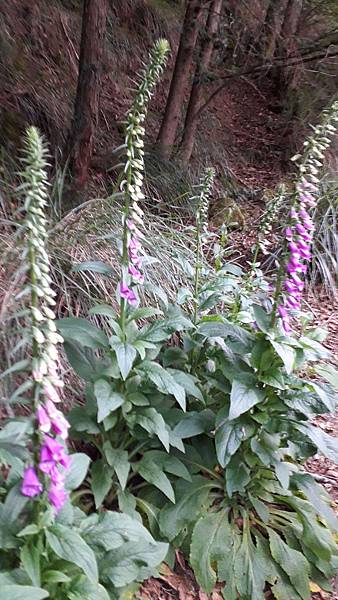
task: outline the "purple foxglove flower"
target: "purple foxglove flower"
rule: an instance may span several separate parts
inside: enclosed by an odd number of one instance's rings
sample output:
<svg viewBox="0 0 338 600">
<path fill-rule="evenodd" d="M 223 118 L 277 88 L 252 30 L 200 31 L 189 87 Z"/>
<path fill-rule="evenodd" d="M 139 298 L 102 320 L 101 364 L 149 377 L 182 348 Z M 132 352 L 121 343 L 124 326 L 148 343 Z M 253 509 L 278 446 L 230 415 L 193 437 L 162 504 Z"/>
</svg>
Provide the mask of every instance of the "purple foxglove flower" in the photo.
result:
<svg viewBox="0 0 338 600">
<path fill-rule="evenodd" d="M 298 234 L 302 235 L 307 233 L 304 227 L 301 223 L 297 223 L 296 225 L 296 229 L 297 233 L 300 233 Z"/>
<path fill-rule="evenodd" d="M 126 285 L 121 282 L 120 285 L 120 293 L 121 297 L 125 299 L 129 304 L 133 305 L 137 304 L 137 298 L 133 290 L 131 289 Z"/>
<path fill-rule="evenodd" d="M 39 467 L 41 471 L 45 473 L 50 474 L 58 462 L 67 469 L 69 466 L 70 458 L 67 454 L 65 449 L 63 445 L 53 438 L 45 434 L 44 443 L 41 448 L 40 453 L 40 458 Z"/>
<path fill-rule="evenodd" d="M 312 256 L 311 252 L 308 250 L 304 250 L 302 249 L 301 248 L 300 253 L 303 259 L 308 260 L 310 260 Z"/>
<path fill-rule="evenodd" d="M 283 306 L 281 304 L 278 308 L 278 312 L 279 314 L 282 318 L 286 318 L 288 317 L 287 312 Z"/>
<path fill-rule="evenodd" d="M 65 479 L 64 475 L 61 473 L 57 467 L 54 467 L 50 474 L 50 479 L 53 484 L 58 486 L 61 487 L 64 485 Z"/>
<path fill-rule="evenodd" d="M 142 273 L 135 268 L 135 266 L 131 265 L 130 265 L 128 269 L 128 273 L 133 277 L 133 279 L 141 284 L 145 283 L 144 282 L 144 277 Z"/>
<path fill-rule="evenodd" d="M 290 212 L 291 218 L 298 219 L 298 213 L 294 207 L 292 207 Z"/>
<path fill-rule="evenodd" d="M 57 411 L 57 413 L 53 418 L 51 424 L 52 422 L 52 427 L 55 434 L 60 436 L 65 441 L 68 437 L 68 430 L 70 426 L 70 425 L 64 416 L 61 411 Z"/>
<path fill-rule="evenodd" d="M 286 239 L 290 240 L 291 241 L 293 237 L 293 235 L 291 227 L 287 227 L 285 230 L 285 235 Z"/>
<path fill-rule="evenodd" d="M 50 431 L 51 427 L 51 422 L 47 412 L 43 406 L 39 405 L 37 409 L 36 414 L 37 419 L 39 428 L 42 432 L 46 433 Z"/>
<path fill-rule="evenodd" d="M 42 492 L 43 488 L 41 483 L 38 478 L 36 471 L 34 467 L 30 466 L 25 469 L 22 483 L 21 488 L 21 492 L 24 496 L 33 497 L 38 495 Z"/>
<path fill-rule="evenodd" d="M 285 302 L 286 306 L 292 308 L 290 309 L 295 309 L 300 307 L 300 302 L 296 299 L 291 296 L 289 296 L 286 300 Z"/>
<path fill-rule="evenodd" d="M 289 246 L 290 252 L 295 253 L 297 253 L 299 251 L 298 244 L 299 243 L 291 242 L 290 241 Z"/>
<path fill-rule="evenodd" d="M 136 225 L 134 223 L 131 219 L 127 219 L 126 224 L 127 222 L 127 226 L 130 231 L 134 231 L 136 229 Z"/>
<path fill-rule="evenodd" d="M 304 226 L 307 230 L 312 231 L 314 230 L 314 225 L 312 221 L 308 220 L 304 220 L 303 223 Z"/>
<path fill-rule="evenodd" d="M 67 493 L 63 487 L 52 483 L 49 488 L 48 495 L 48 497 L 51 503 L 57 512 L 59 512 L 65 503 L 68 497 Z"/>
<path fill-rule="evenodd" d="M 138 239 L 134 236 L 130 239 L 128 246 L 129 250 L 132 251 L 137 251 L 141 249 L 141 244 Z"/>
</svg>

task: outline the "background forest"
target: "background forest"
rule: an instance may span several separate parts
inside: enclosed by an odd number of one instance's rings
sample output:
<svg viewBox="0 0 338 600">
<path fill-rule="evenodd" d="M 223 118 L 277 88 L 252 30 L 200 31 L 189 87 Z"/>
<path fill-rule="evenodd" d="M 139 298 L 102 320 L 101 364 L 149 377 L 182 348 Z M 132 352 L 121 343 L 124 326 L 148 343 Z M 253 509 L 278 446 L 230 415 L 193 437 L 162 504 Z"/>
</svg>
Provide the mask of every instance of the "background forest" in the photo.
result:
<svg viewBox="0 0 338 600">
<path fill-rule="evenodd" d="M 105 600 L 154 598 L 185 600 L 284 600 L 337 599 L 337 428 L 336 407 L 338 216 L 338 8 L 336 0 L 147 0 L 0 0 L 0 318 L 0 599 Z"/>
</svg>

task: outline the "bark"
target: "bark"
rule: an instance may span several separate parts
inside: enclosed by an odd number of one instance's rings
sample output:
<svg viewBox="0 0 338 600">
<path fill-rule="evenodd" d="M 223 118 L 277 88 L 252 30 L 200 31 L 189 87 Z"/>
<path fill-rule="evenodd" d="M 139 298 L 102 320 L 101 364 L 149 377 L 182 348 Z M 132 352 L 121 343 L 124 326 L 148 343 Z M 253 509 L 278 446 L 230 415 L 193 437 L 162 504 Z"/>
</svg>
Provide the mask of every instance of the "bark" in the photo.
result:
<svg viewBox="0 0 338 600">
<path fill-rule="evenodd" d="M 268 61 L 273 59 L 276 53 L 282 30 L 286 11 L 288 4 L 288 0 L 270 0 L 270 4 L 269 4 L 266 17 L 265 29 L 264 52 L 263 50 L 264 59 Z"/>
<path fill-rule="evenodd" d="M 175 140 L 185 94 L 188 82 L 192 64 L 193 55 L 200 27 L 202 16 L 202 0 L 188 0 L 179 46 L 164 115 L 158 137 L 159 149 L 163 157 L 168 159 L 170 157 Z"/>
<path fill-rule="evenodd" d="M 302 11 L 303 7 L 303 0 L 289 0 L 286 10 L 283 24 L 281 32 L 282 37 L 286 40 L 293 38 L 296 34 L 298 30 Z"/>
<path fill-rule="evenodd" d="M 198 121 L 196 117 L 196 114 L 201 104 L 202 99 L 204 78 L 208 70 L 213 54 L 215 38 L 218 30 L 223 0 L 213 0 L 210 6 L 207 22 L 205 37 L 202 44 L 198 63 L 188 105 L 180 151 L 180 157 L 183 164 L 187 164 L 190 160 L 193 149 L 197 125 Z"/>
<path fill-rule="evenodd" d="M 77 189 L 83 189 L 86 183 L 93 150 L 94 138 L 94 133 L 98 124 L 99 102 L 99 97 L 101 85 L 102 61 L 106 28 L 107 0 L 84 0 L 83 9 L 78 82 L 72 124 L 68 144 L 68 154 L 70 158 L 70 168 L 74 179 L 74 183 Z"/>
</svg>

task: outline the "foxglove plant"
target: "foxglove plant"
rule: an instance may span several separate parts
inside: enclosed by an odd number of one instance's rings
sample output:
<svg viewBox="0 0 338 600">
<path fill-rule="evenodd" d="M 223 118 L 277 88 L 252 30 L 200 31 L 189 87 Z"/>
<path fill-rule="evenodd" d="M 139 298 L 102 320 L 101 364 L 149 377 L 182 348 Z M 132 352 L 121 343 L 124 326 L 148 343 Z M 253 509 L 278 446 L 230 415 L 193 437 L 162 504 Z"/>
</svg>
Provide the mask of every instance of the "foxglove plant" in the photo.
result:
<svg viewBox="0 0 338 600">
<path fill-rule="evenodd" d="M 203 245 L 208 237 L 208 215 L 210 198 L 212 190 L 215 174 L 215 170 L 212 168 L 207 168 L 204 175 L 198 187 L 198 195 L 191 199 L 197 199 L 198 201 L 196 216 L 196 257 L 195 266 L 194 289 L 194 322 L 196 325 L 198 314 L 198 305 L 201 263 L 201 255 L 203 251 Z"/>
<path fill-rule="evenodd" d="M 142 246 L 140 241 L 144 236 L 139 228 L 143 226 L 143 211 L 139 204 L 144 198 L 142 191 L 144 164 L 144 139 L 145 129 L 143 125 L 146 116 L 148 103 L 152 95 L 155 86 L 163 70 L 169 49 L 169 44 L 165 39 L 159 39 L 150 53 L 149 63 L 139 76 L 140 80 L 131 109 L 128 113 L 125 141 L 126 155 L 127 159 L 125 164 L 123 178 L 120 184 L 120 188 L 124 196 L 125 205 L 123 219 L 122 258 L 122 276 L 119 286 L 121 322 L 121 329 L 124 330 L 127 305 L 135 306 L 139 302 L 136 290 L 138 285 L 143 284 L 144 278 L 142 271 Z"/>
<path fill-rule="evenodd" d="M 316 205 L 318 198 L 320 180 L 317 175 L 323 164 L 324 152 L 331 145 L 332 137 L 336 132 L 338 119 L 338 100 L 335 100 L 324 113 L 323 122 L 314 129 L 314 134 L 304 142 L 305 151 L 303 157 L 299 153 L 292 158 L 298 164 L 300 179 L 296 187 L 295 199 L 290 211 L 289 223 L 285 230 L 285 236 L 288 248 L 288 261 L 285 267 L 285 274 L 276 290 L 276 300 L 278 301 L 283 286 L 283 299 L 276 308 L 281 321 L 284 332 L 288 334 L 292 331 L 290 313 L 300 309 L 302 294 L 305 286 L 304 279 L 311 257 L 311 247 L 315 227 L 312 218 L 312 212 Z"/>
<path fill-rule="evenodd" d="M 57 345 L 63 342 L 63 338 L 57 333 L 54 321 L 55 315 L 52 308 L 55 304 L 55 293 L 51 287 L 50 267 L 46 246 L 47 236 L 44 209 L 46 205 L 47 193 L 46 157 L 47 151 L 36 128 L 32 127 L 27 130 L 25 145 L 25 168 L 21 175 L 24 183 L 19 187 L 25 198 L 24 209 L 26 213 L 24 224 L 27 242 L 22 257 L 26 270 L 28 282 L 24 291 L 30 292 L 30 305 L 32 352 L 32 395 L 35 417 L 35 429 L 32 441 L 34 457 L 33 464 L 29 464 L 25 469 L 21 490 L 23 495 L 31 497 L 39 496 L 43 491 L 47 492 L 48 500 L 57 512 L 61 509 L 67 497 L 64 487 L 64 471 L 69 465 L 69 457 L 64 443 L 68 436 L 69 425 L 63 414 L 56 406 L 60 401 L 59 391 L 64 385 L 58 374 L 58 354 Z"/>
</svg>

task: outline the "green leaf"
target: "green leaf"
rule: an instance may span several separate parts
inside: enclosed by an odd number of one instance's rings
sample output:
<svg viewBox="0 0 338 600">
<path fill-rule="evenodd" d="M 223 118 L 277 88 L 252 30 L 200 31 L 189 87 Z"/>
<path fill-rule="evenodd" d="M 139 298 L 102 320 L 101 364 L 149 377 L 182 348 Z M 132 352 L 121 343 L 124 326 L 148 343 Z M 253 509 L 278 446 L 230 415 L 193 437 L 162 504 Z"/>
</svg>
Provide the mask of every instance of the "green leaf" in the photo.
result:
<svg viewBox="0 0 338 600">
<path fill-rule="evenodd" d="M 82 534 L 88 544 L 102 548 L 107 552 L 120 547 L 126 542 L 137 543 L 141 541 L 148 543 L 156 543 L 151 535 L 140 521 L 136 520 L 130 516 L 123 513 L 108 511 L 95 516 L 94 522 L 90 517 L 82 523 Z"/>
<path fill-rule="evenodd" d="M 151 361 L 145 361 L 138 367 L 138 371 L 145 375 L 156 387 L 161 392 L 165 394 L 172 394 L 176 399 L 183 410 L 185 410 L 186 406 L 185 390 L 180 384 L 176 382 L 173 376 L 165 369 L 160 365 Z"/>
<path fill-rule="evenodd" d="M 274 530 L 267 528 L 268 532 L 271 552 L 273 558 L 281 567 L 289 577 L 296 590 L 303 600 L 310 600 L 309 575 L 310 567 L 308 562 L 300 552 L 288 546 Z"/>
<path fill-rule="evenodd" d="M 334 511 L 330 505 L 330 498 L 322 486 L 316 483 L 312 475 L 303 473 L 294 473 L 291 479 L 293 484 L 295 483 L 298 489 L 303 492 L 320 516 L 323 517 L 329 526 L 334 531 L 338 532 L 338 521 Z"/>
<path fill-rule="evenodd" d="M 231 421 L 227 418 L 228 412 L 228 408 L 226 407 L 219 412 L 217 416 L 216 425 L 215 442 L 218 461 L 223 468 L 227 466 L 231 458 L 237 451 L 246 435 L 244 423 L 240 420 Z"/>
<path fill-rule="evenodd" d="M 221 322 L 202 322 L 198 327 L 198 333 L 204 336 L 209 337 L 220 337 L 225 339 L 229 337 L 246 344 L 253 339 L 252 335 L 244 329 L 237 325 L 232 323 L 224 318 Z"/>
<path fill-rule="evenodd" d="M 89 314 L 92 315 L 100 315 L 108 317 L 114 319 L 116 318 L 116 312 L 110 305 L 106 304 L 97 304 L 89 310 Z"/>
<path fill-rule="evenodd" d="M 338 390 L 338 373 L 337 369 L 334 368 L 333 365 L 327 364 L 323 364 L 325 365 L 319 365 L 315 366 L 315 371 L 316 369 L 317 374 L 324 378 L 327 381 L 337 390 Z"/>
<path fill-rule="evenodd" d="M 114 270 L 109 264 L 99 260 L 95 261 L 86 261 L 72 266 L 71 272 L 88 272 L 86 271 L 102 274 L 100 275 L 111 276 L 116 272 Z"/>
<path fill-rule="evenodd" d="M 10 367 L 8 368 L 0 374 L 0 380 L 4 378 L 10 374 L 15 372 L 22 371 L 26 370 L 31 364 L 30 360 L 26 359 L 17 362 Z"/>
<path fill-rule="evenodd" d="M 165 308 L 169 307 L 168 306 L 168 299 L 167 295 L 164 290 L 160 287 L 148 282 L 144 283 L 144 289 L 147 290 L 153 294 L 161 300 Z"/>
<path fill-rule="evenodd" d="M 136 580 L 142 580 L 153 575 L 155 571 L 155 567 L 159 566 L 166 557 L 168 550 L 168 544 L 162 542 L 152 543 L 147 543 L 143 541 L 138 543 L 132 542 L 128 542 L 115 550 L 110 551 L 104 558 L 102 562 L 102 574 L 104 578 L 108 578 L 113 585 L 119 588 L 128 584 Z"/>
<path fill-rule="evenodd" d="M 104 379 L 98 379 L 94 385 L 94 393 L 97 401 L 98 409 L 98 415 L 97 417 L 98 423 L 102 422 L 110 413 L 120 407 L 124 402 L 124 397 L 120 394 L 114 391 L 110 383 Z"/>
<path fill-rule="evenodd" d="M 182 462 L 177 458 L 173 456 L 169 456 L 163 452 L 154 450 L 156 451 L 148 451 L 137 465 L 136 468 L 138 473 L 147 481 L 159 489 L 173 502 L 175 502 L 175 496 L 173 488 L 168 478 L 163 471 L 173 474 L 186 480 L 191 481 L 190 473 Z"/>
<path fill-rule="evenodd" d="M 223 555 L 224 547 L 227 543 L 230 529 L 227 517 L 227 512 L 223 510 L 216 513 L 212 513 L 202 517 L 198 520 L 194 528 L 191 541 L 190 554 L 190 562 L 197 580 L 202 589 L 207 593 L 211 593 L 217 581 L 217 575 L 213 567 L 218 558 Z"/>
<path fill-rule="evenodd" d="M 96 422 L 96 418 L 91 416 L 86 412 L 86 408 L 78 406 L 72 409 L 68 416 L 69 421 L 73 430 L 79 432 L 85 432 L 95 435 L 100 433 L 100 430 Z"/>
<path fill-rule="evenodd" d="M 88 320 L 81 318 L 68 317 L 56 321 L 56 325 L 64 339 L 70 342 L 77 342 L 84 346 L 94 349 L 101 348 L 109 348 L 109 344 L 108 339 L 105 333 L 97 328 Z"/>
<path fill-rule="evenodd" d="M 16 585 L 1 585 L 1 594 L 4 600 L 42 600 L 45 598 L 49 597 L 49 593 L 41 588 L 35 587 Z"/>
<path fill-rule="evenodd" d="M 318 427 L 312 425 L 306 424 L 296 424 L 296 428 L 309 438 L 314 445 L 319 449 L 322 454 L 334 462 L 338 464 L 338 439 L 331 436 Z"/>
<path fill-rule="evenodd" d="M 192 477 L 192 482 L 190 483 L 180 480 L 175 487 L 176 497 L 176 505 L 166 505 L 161 511 L 159 520 L 161 532 L 171 542 L 181 531 L 185 527 L 198 519 L 205 505 L 208 505 L 208 498 L 211 490 L 214 486 L 214 482 L 200 476 Z"/>
<path fill-rule="evenodd" d="M 253 387 L 234 379 L 232 385 L 230 401 L 229 419 L 232 420 L 238 417 L 260 402 L 264 401 L 265 392 L 261 389 Z"/>
<path fill-rule="evenodd" d="M 181 419 L 174 429 L 174 434 L 182 439 L 188 438 L 196 436 L 200 434 L 210 432 L 214 428 L 215 424 L 215 416 L 213 412 L 209 409 L 205 409 L 199 412 L 195 411 L 189 411 L 187 414 L 183 415 Z"/>
<path fill-rule="evenodd" d="M 203 396 L 201 390 L 197 386 L 198 379 L 192 375 L 179 370 L 171 368 L 167 370 L 174 378 L 177 383 L 184 388 L 186 393 L 199 400 L 202 402 L 204 402 Z"/>
<path fill-rule="evenodd" d="M 20 555 L 21 562 L 33 585 L 39 588 L 41 584 L 40 561 L 40 551 L 38 547 L 34 543 L 30 541 L 21 548 Z"/>
<path fill-rule="evenodd" d="M 136 408 L 131 414 L 126 417 L 128 421 L 132 426 L 139 425 L 149 433 L 152 435 L 155 434 L 160 440 L 167 451 L 169 452 L 169 434 L 168 429 L 164 420 L 161 414 L 156 411 L 153 407 L 149 408 L 139 408 L 136 413 Z"/>
<path fill-rule="evenodd" d="M 123 491 L 126 486 L 130 468 L 130 464 L 128 458 L 128 452 L 119 448 L 116 449 L 112 447 L 111 443 L 107 441 L 104 443 L 103 448 L 108 464 L 113 468 L 117 476 L 122 489 Z"/>
<path fill-rule="evenodd" d="M 107 465 L 101 458 L 93 463 L 91 470 L 91 486 L 94 496 L 96 509 L 102 505 L 104 499 L 110 490 L 112 486 L 112 478 L 113 472 L 112 468 Z"/>
<path fill-rule="evenodd" d="M 253 308 L 254 315 L 256 323 L 259 329 L 265 333 L 269 333 L 268 332 L 271 328 L 271 315 L 266 312 L 261 306 L 254 304 L 252 308 Z"/>
<path fill-rule="evenodd" d="M 91 381 L 92 378 L 96 371 L 95 372 L 94 358 L 92 352 L 88 348 L 84 347 L 77 343 L 73 343 L 69 340 L 65 340 L 64 345 L 63 344 L 68 359 L 70 364 L 74 370 L 80 377 L 86 381 Z"/>
<path fill-rule="evenodd" d="M 264 595 L 265 581 L 269 575 L 266 571 L 266 564 L 265 557 L 253 543 L 248 525 L 243 532 L 241 544 L 234 558 L 234 573 L 239 596 L 244 599 L 251 600 L 264 600 Z"/>
<path fill-rule="evenodd" d="M 225 474 L 226 484 L 226 489 L 227 493 L 230 498 L 232 497 L 233 493 L 237 491 L 241 493 L 245 493 L 247 484 L 250 482 L 251 478 L 250 470 L 242 460 L 240 456 L 234 455 L 227 466 Z"/>
<path fill-rule="evenodd" d="M 83 575 L 72 582 L 71 590 L 67 596 L 67 600 L 111 600 L 111 596 L 110 596 L 105 588 L 100 584 L 94 583 L 88 580 L 88 578 Z"/>
<path fill-rule="evenodd" d="M 134 321 L 132 320 L 148 319 L 156 315 L 163 315 L 162 311 L 158 309 L 150 307 L 141 307 L 134 310 L 132 310 L 132 311 L 128 317 L 127 322 Z"/>
<path fill-rule="evenodd" d="M 254 496 L 250 494 L 248 494 L 249 499 L 251 502 L 256 512 L 259 517 L 264 523 L 268 523 L 270 516 L 270 512 L 267 505 L 262 501 Z"/>
<path fill-rule="evenodd" d="M 116 354 L 118 364 L 123 380 L 126 379 L 131 369 L 132 369 L 133 363 L 136 357 L 137 353 L 136 349 L 130 344 L 120 342 L 122 343 L 115 343 L 113 348 Z"/>
<path fill-rule="evenodd" d="M 49 546 L 58 557 L 74 564 L 80 568 L 91 581 L 98 582 L 98 571 L 96 559 L 94 552 L 86 543 L 80 535 L 71 528 L 61 525 L 55 525 L 48 530 L 46 530 L 46 538 Z"/>
<path fill-rule="evenodd" d="M 291 374 L 295 366 L 296 354 L 295 349 L 285 344 L 283 344 L 271 339 L 270 341 L 275 350 L 281 359 L 285 367 L 287 374 Z"/>
<path fill-rule="evenodd" d="M 78 488 L 86 477 L 89 466 L 90 460 L 91 460 L 89 456 L 83 453 L 75 453 L 71 455 L 71 460 L 70 465 L 65 474 L 65 488 L 70 491 L 72 491 Z"/>
</svg>

